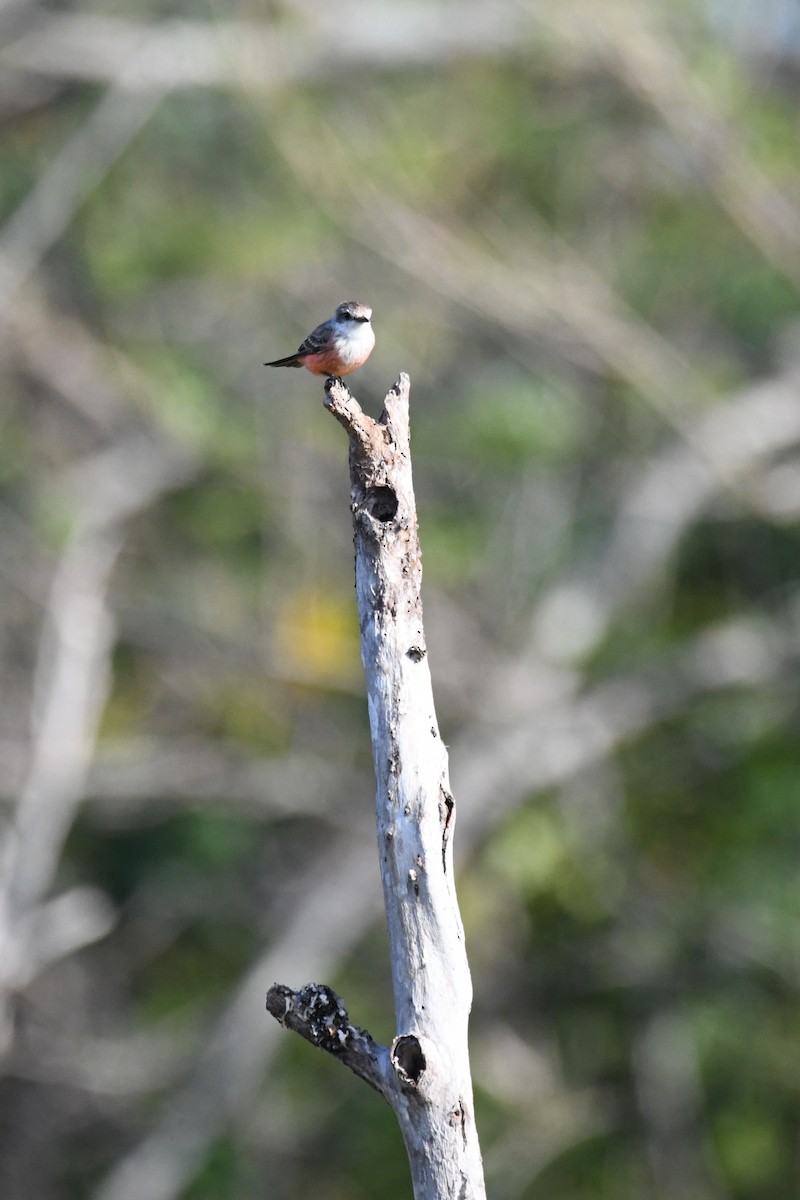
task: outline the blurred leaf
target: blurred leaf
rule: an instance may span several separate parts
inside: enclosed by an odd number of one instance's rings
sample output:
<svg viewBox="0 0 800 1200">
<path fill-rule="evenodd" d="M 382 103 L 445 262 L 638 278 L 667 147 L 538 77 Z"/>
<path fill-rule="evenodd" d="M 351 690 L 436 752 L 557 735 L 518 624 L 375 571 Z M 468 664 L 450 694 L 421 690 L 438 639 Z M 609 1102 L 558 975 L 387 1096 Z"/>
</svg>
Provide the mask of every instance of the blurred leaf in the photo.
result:
<svg viewBox="0 0 800 1200">
<path fill-rule="evenodd" d="M 290 670 L 297 669 L 300 679 L 317 680 L 322 683 L 358 678 L 359 670 L 358 643 L 358 629 L 354 603 L 351 598 L 343 598 L 311 588 L 301 588 L 287 595 L 276 618 L 274 633 L 274 647 L 279 660 Z"/>
</svg>

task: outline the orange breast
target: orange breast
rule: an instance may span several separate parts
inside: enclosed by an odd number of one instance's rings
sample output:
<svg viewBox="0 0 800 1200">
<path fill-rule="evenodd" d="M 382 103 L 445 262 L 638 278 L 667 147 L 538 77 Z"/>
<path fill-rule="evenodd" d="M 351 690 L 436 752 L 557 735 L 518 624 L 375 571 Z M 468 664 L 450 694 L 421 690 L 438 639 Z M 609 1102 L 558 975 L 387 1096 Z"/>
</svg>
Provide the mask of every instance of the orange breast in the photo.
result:
<svg viewBox="0 0 800 1200">
<path fill-rule="evenodd" d="M 357 369 L 363 362 L 367 356 L 354 360 L 344 358 L 333 349 L 325 352 L 303 357 L 303 365 L 313 374 L 320 375 L 343 376 Z"/>
</svg>

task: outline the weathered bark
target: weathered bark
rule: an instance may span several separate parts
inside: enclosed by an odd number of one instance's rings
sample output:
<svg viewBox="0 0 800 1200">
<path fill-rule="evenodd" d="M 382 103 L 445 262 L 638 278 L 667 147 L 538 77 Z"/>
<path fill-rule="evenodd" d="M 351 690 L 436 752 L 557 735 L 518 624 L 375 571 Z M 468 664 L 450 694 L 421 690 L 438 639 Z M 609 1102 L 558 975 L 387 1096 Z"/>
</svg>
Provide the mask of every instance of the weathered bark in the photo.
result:
<svg viewBox="0 0 800 1200">
<path fill-rule="evenodd" d="M 447 753 L 438 731 L 422 619 L 420 554 L 409 445 L 409 377 L 403 374 L 388 395 L 379 421 L 365 415 L 342 382 L 328 380 L 325 405 L 348 432 L 358 608 L 377 784 L 376 802 L 378 846 L 390 942 L 397 1034 L 390 1048 L 378 1046 L 366 1032 L 351 1025 L 343 1004 L 330 988 L 310 984 L 296 992 L 277 984 L 269 991 L 267 1007 L 284 1024 L 338 1057 L 382 1094 L 397 1114 L 409 1156 L 416 1200 L 477 1200 L 485 1195 L 481 1159 L 474 1119 L 467 1036 L 472 989 L 453 877 L 452 840 L 456 806 L 449 787 Z"/>
</svg>

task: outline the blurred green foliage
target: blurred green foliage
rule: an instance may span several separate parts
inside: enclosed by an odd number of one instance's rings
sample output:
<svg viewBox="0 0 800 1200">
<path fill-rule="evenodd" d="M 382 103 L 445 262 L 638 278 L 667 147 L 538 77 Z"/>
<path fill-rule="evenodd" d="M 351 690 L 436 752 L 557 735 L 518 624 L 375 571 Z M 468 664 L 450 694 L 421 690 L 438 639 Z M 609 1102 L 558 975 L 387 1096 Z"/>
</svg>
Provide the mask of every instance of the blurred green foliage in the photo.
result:
<svg viewBox="0 0 800 1200">
<path fill-rule="evenodd" d="M 338 875 L 353 840 L 371 825 L 371 753 L 358 647 L 344 442 L 307 373 L 265 371 L 264 360 L 289 351 L 346 296 L 372 303 L 378 346 L 352 388 L 372 413 L 401 369 L 411 372 L 413 451 L 423 550 L 428 646 L 460 810 L 455 849 L 474 980 L 473 1071 L 489 1194 L 496 1200 L 793 1200 L 800 1192 L 800 988 L 798 599 L 798 60 L 767 5 L 759 44 L 742 35 L 752 4 L 660 7 L 643 0 L 533 6 L 414 4 L 335 10 L 346 45 L 329 44 L 329 10 L 314 4 L 191 5 L 17 5 L 0 59 L 12 71 L 0 94 L 0 266 L 39 246 L 18 284 L 4 298 L 0 456 L 4 800 L 9 822 L 32 761 L 71 557 L 109 524 L 119 552 L 99 589 L 112 621 L 109 695 L 86 735 L 90 749 L 49 893 L 89 884 L 108 898 L 111 932 L 33 972 L 14 992 L 15 1037 L 0 1084 L 0 1194 L 7 1200 L 329 1196 L 333 1200 L 408 1196 L 406 1155 L 389 1109 L 356 1079 L 263 1019 L 263 967 L 295 987 L 320 973 L 344 995 L 353 1019 L 387 1042 L 394 1034 L 376 863 L 358 880 Z M 72 202 L 55 167 L 103 103 L 129 32 L 148 20 L 156 36 L 147 62 L 165 92 L 137 134 L 97 140 L 98 181 Z M 105 456 L 140 436 L 153 448 L 127 476 L 124 458 L 97 482 Z M 47 239 L 45 210 L 28 201 L 38 181 L 64 227 Z M 180 465 L 149 493 L 147 466 L 160 458 Z M 419 30 L 414 53 L 395 49 L 398 28 Z M 247 23 L 239 43 L 220 42 L 231 20 Z M 117 485 L 135 498 L 113 521 Z"/>
</svg>

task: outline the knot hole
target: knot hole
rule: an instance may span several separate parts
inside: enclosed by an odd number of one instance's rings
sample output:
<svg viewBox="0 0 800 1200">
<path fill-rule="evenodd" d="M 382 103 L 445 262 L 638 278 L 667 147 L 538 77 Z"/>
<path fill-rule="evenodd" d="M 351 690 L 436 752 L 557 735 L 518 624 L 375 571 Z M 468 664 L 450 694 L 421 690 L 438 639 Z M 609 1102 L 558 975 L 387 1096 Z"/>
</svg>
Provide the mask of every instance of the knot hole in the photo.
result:
<svg viewBox="0 0 800 1200">
<path fill-rule="evenodd" d="M 417 1086 L 427 1066 L 426 1059 L 419 1040 L 416 1036 L 408 1034 L 399 1036 L 393 1042 L 391 1052 L 391 1059 L 402 1082 L 407 1085 Z"/>
<path fill-rule="evenodd" d="M 390 486 L 377 486 L 366 489 L 365 506 L 367 512 L 376 520 L 383 523 L 387 523 L 395 518 L 399 506 L 399 502 L 396 493 Z"/>
</svg>

